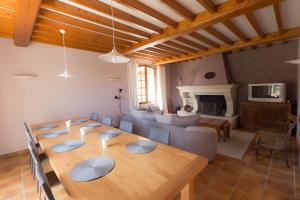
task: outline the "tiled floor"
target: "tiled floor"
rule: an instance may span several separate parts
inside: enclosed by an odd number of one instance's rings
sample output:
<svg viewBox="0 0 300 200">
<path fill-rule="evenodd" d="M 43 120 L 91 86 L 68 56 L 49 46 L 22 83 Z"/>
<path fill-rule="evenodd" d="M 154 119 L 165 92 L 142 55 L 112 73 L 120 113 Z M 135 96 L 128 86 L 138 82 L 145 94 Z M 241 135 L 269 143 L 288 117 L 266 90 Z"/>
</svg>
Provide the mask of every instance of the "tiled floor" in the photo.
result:
<svg viewBox="0 0 300 200">
<path fill-rule="evenodd" d="M 242 161 L 220 155 L 217 155 L 216 159 L 206 167 L 202 173 L 196 178 L 196 199 L 207 200 L 264 200 L 293 200 L 300 199 L 300 169 L 296 167 L 287 168 L 282 156 L 280 152 L 275 152 L 271 158 L 270 151 L 262 150 L 260 158 L 256 161 L 254 150 L 254 143 L 248 149 Z M 35 190 L 35 184 L 32 177 L 28 163 L 28 155 L 23 153 L 18 155 L 4 158 L 0 158 L 0 200 L 8 199 L 12 200 L 23 199 L 38 199 Z M 67 199 L 67 196 L 60 184 L 53 189 L 57 200 Z M 291 159 L 295 163 L 296 157 L 294 154 Z"/>
</svg>

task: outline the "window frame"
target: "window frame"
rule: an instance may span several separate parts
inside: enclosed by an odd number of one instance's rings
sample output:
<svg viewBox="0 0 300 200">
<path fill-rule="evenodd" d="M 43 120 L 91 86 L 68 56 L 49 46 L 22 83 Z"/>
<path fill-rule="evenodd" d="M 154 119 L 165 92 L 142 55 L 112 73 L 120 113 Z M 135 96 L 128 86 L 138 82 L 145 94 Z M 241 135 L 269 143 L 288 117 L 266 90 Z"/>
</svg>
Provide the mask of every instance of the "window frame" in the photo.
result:
<svg viewBox="0 0 300 200">
<path fill-rule="evenodd" d="M 157 70 L 156 66 L 151 65 L 147 64 L 140 64 L 139 63 L 138 68 L 140 67 L 144 67 L 145 69 L 145 89 L 146 97 L 146 101 L 140 102 L 139 101 L 139 105 L 143 105 L 152 103 L 156 103 L 157 101 Z M 148 85 L 147 72 L 147 68 L 151 68 L 154 69 L 154 80 L 155 96 L 155 100 L 153 101 L 149 101 L 148 98 Z"/>
</svg>

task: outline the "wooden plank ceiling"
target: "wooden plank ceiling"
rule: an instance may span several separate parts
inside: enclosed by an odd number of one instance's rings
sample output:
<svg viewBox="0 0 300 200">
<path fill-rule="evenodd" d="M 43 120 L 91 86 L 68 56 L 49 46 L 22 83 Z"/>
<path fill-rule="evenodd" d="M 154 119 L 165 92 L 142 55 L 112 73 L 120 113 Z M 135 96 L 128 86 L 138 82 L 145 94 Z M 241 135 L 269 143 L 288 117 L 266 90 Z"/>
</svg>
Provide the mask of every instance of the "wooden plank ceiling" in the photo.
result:
<svg viewBox="0 0 300 200">
<path fill-rule="evenodd" d="M 114 7 L 116 46 L 121 53 L 133 58 L 149 60 L 156 64 L 164 64 L 184 61 L 224 52 L 295 38 L 300 36 L 300 24 L 299 11 L 295 7 L 300 7 L 300 0 L 173 0 L 113 0 Z M 65 44 L 69 47 L 104 53 L 110 51 L 112 47 L 112 30 L 110 0 L 0 0 L 0 37 L 6 37 L 13 38 L 15 46 L 27 46 L 33 41 L 62 46 L 59 28 L 67 31 Z"/>
</svg>

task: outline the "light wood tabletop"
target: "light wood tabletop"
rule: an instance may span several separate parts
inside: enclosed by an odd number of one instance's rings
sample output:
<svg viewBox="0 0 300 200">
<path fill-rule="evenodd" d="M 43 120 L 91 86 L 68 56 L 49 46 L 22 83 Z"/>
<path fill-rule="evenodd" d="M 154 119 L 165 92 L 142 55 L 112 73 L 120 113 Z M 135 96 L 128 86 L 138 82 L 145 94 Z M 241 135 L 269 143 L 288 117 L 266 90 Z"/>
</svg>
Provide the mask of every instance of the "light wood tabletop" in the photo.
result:
<svg viewBox="0 0 300 200">
<path fill-rule="evenodd" d="M 134 134 L 125 132 L 118 136 L 109 140 L 109 146 L 103 150 L 98 133 L 116 128 L 102 125 L 87 132 L 85 138 L 85 144 L 81 147 L 72 151 L 61 153 L 55 153 L 51 151 L 51 147 L 56 144 L 63 141 L 73 139 L 80 139 L 80 128 L 86 124 L 73 125 L 67 134 L 52 138 L 46 139 L 41 137 L 42 134 L 57 130 L 61 130 L 65 129 L 65 121 L 57 121 L 46 124 L 56 124 L 60 127 L 46 131 L 38 131 L 36 128 L 42 124 L 32 125 L 33 134 L 37 137 L 42 149 L 49 158 L 49 161 L 54 171 L 71 198 L 76 199 L 98 199 L 113 200 L 122 199 L 126 200 L 137 199 L 141 200 L 148 199 L 173 199 L 181 191 L 181 199 L 187 200 L 194 199 L 193 183 L 196 176 L 207 164 L 207 159 L 191 153 L 166 145 L 155 142 L 157 147 L 154 151 L 144 154 L 134 154 L 127 152 L 125 146 L 130 142 L 143 139 L 144 138 Z M 111 158 L 115 161 L 115 166 L 112 171 L 102 178 L 87 182 L 77 182 L 72 180 L 69 176 L 69 172 L 77 163 L 96 156 L 107 156 Z M 91 120 L 86 123 L 94 123 Z"/>
</svg>

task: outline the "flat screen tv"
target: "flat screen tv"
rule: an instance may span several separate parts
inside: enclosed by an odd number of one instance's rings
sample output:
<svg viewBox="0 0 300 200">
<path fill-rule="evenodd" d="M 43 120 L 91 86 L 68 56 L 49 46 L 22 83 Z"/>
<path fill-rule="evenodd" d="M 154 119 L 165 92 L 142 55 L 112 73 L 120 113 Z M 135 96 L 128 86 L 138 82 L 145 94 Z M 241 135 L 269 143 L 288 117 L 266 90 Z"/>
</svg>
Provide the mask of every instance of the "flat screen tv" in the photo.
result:
<svg viewBox="0 0 300 200">
<path fill-rule="evenodd" d="M 249 101 L 266 102 L 285 102 L 286 100 L 286 84 L 284 83 L 265 83 L 261 84 L 249 84 L 248 87 L 248 99 Z"/>
</svg>

